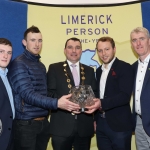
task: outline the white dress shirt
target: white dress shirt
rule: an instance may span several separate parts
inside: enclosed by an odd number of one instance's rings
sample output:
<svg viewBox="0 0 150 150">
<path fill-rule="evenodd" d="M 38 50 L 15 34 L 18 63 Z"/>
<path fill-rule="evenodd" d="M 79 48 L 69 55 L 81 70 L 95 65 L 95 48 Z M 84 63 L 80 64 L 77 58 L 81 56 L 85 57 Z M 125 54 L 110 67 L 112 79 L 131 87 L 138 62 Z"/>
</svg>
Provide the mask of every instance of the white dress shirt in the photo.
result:
<svg viewBox="0 0 150 150">
<path fill-rule="evenodd" d="M 145 59 L 142 63 L 138 58 L 138 67 L 136 79 L 136 83 L 135 94 L 135 112 L 140 115 L 142 115 L 141 113 L 141 109 L 140 98 L 142 89 L 145 76 L 145 75 L 149 61 L 150 57 L 150 53 Z"/>
<path fill-rule="evenodd" d="M 104 97 L 106 83 L 107 77 L 111 67 L 116 58 L 115 56 L 114 58 L 107 66 L 107 68 L 106 68 L 104 63 L 101 68 L 102 69 L 102 73 L 100 79 L 100 89 L 99 87 L 100 91 L 100 99 L 103 99 Z"/>
</svg>

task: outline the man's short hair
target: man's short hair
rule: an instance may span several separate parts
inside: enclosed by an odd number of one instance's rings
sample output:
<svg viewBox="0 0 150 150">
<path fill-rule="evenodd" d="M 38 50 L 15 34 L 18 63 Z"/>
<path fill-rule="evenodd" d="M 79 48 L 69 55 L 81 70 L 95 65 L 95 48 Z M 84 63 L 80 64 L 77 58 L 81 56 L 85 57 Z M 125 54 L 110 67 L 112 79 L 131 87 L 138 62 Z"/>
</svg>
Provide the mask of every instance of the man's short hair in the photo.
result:
<svg viewBox="0 0 150 150">
<path fill-rule="evenodd" d="M 32 33 L 41 33 L 38 27 L 34 26 L 32 26 L 28 28 L 24 33 L 24 39 L 27 40 L 27 34 L 31 32 Z"/>
<path fill-rule="evenodd" d="M 114 47 L 115 49 L 115 43 L 113 39 L 113 38 L 106 36 L 107 37 L 102 37 L 98 39 L 96 46 L 96 50 L 97 48 L 97 46 L 100 41 L 103 42 L 110 42 L 113 49 Z"/>
<path fill-rule="evenodd" d="M 81 47 L 82 45 L 80 39 L 76 38 L 77 37 L 74 37 L 67 39 L 65 45 L 65 49 L 69 40 L 70 41 L 71 40 L 80 42 Z"/>
<path fill-rule="evenodd" d="M 12 43 L 7 39 L 5 38 L 0 38 L 0 44 L 4 45 L 8 45 L 12 47 Z"/>
<path fill-rule="evenodd" d="M 133 29 L 130 34 L 130 38 L 131 38 L 131 34 L 134 33 L 140 33 L 138 32 L 146 33 L 144 34 L 148 37 L 146 38 L 150 38 L 149 32 L 146 28 L 142 27 L 138 27 L 134 29 Z"/>
</svg>

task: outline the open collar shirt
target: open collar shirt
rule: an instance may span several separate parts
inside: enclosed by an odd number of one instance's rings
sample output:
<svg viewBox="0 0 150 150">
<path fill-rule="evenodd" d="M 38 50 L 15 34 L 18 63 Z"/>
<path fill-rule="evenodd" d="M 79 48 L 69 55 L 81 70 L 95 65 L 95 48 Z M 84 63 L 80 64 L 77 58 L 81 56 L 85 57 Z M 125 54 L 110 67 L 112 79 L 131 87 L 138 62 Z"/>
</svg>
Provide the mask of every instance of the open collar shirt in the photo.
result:
<svg viewBox="0 0 150 150">
<path fill-rule="evenodd" d="M 101 68 L 102 69 L 102 73 L 100 79 L 100 89 L 99 87 L 100 91 L 100 99 L 103 99 L 105 90 L 106 83 L 107 77 L 112 65 L 116 58 L 115 56 L 114 58 L 107 66 L 107 68 L 106 68 L 104 63 Z"/>
<path fill-rule="evenodd" d="M 150 57 L 150 53 L 144 60 L 143 63 L 139 58 L 138 61 L 138 67 L 136 81 L 135 96 L 135 111 L 137 114 L 142 115 L 141 113 L 141 109 L 140 98 L 142 89 L 145 76 L 146 72 Z"/>
</svg>

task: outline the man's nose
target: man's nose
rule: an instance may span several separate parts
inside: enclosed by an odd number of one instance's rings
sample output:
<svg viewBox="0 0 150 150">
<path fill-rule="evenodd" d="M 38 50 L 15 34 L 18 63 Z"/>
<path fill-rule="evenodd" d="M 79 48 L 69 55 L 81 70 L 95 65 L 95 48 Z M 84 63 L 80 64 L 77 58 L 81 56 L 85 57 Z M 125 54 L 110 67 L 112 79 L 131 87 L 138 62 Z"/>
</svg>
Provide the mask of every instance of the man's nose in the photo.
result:
<svg viewBox="0 0 150 150">
<path fill-rule="evenodd" d="M 7 58 L 8 57 L 8 53 L 6 51 L 4 54 L 4 58 Z"/>
<path fill-rule="evenodd" d="M 36 43 L 36 46 L 40 45 L 39 44 L 38 40 Z"/>
<path fill-rule="evenodd" d="M 72 48 L 72 51 L 75 52 L 76 50 L 76 48 Z"/>
<path fill-rule="evenodd" d="M 105 55 L 106 53 L 105 49 L 104 51 L 103 49 L 102 54 Z"/>
<path fill-rule="evenodd" d="M 139 40 L 137 40 L 137 45 L 140 45 L 141 43 L 141 41 Z"/>
</svg>

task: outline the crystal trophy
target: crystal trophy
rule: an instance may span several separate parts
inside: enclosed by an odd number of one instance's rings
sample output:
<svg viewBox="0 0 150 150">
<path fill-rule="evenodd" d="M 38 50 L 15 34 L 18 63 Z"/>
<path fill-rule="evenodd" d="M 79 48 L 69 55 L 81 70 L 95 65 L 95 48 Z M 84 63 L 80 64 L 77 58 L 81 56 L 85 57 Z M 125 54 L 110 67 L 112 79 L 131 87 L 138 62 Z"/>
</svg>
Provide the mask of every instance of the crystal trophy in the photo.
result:
<svg viewBox="0 0 150 150">
<path fill-rule="evenodd" d="M 79 104 L 80 108 L 81 108 L 80 111 L 83 112 L 87 110 L 85 107 L 88 106 L 94 105 L 94 101 L 93 100 L 95 97 L 94 93 L 90 85 L 78 85 L 80 86 L 75 86 L 71 88 L 70 93 L 73 95 L 70 97 L 70 101 L 75 102 L 73 103 Z"/>
</svg>

